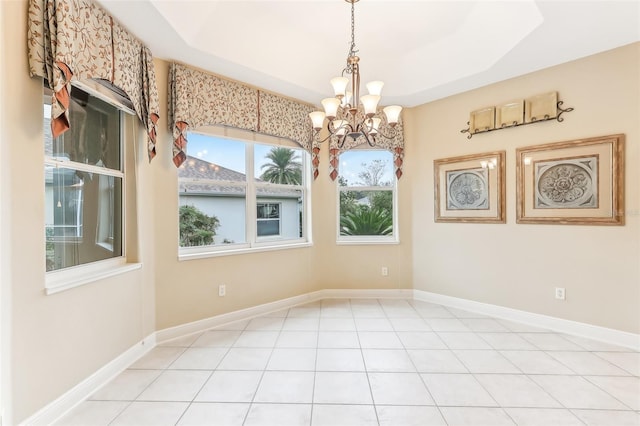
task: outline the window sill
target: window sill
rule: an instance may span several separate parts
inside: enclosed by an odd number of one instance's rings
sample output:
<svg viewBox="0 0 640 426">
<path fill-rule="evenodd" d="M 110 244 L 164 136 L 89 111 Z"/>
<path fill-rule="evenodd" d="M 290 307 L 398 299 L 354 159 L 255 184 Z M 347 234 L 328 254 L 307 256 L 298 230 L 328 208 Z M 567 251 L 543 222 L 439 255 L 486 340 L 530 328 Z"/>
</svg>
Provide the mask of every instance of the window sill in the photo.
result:
<svg viewBox="0 0 640 426">
<path fill-rule="evenodd" d="M 50 272 L 46 273 L 45 286 L 45 295 L 51 295 L 100 280 L 125 273 L 142 268 L 142 263 L 109 262 L 100 262 L 96 265 L 83 266 L 60 271 Z"/>
<path fill-rule="evenodd" d="M 384 239 L 373 237 L 371 238 L 337 239 L 336 241 L 336 245 L 397 245 L 401 243 L 396 239 Z"/>
<path fill-rule="evenodd" d="M 309 247 L 313 245 L 311 242 L 303 242 L 299 243 L 292 243 L 277 245 L 246 247 L 231 249 L 212 250 L 205 248 L 199 250 L 189 251 L 187 254 L 186 250 L 180 250 L 178 257 L 179 261 L 184 261 L 207 258 L 255 253 L 272 251 L 285 250 Z"/>
</svg>

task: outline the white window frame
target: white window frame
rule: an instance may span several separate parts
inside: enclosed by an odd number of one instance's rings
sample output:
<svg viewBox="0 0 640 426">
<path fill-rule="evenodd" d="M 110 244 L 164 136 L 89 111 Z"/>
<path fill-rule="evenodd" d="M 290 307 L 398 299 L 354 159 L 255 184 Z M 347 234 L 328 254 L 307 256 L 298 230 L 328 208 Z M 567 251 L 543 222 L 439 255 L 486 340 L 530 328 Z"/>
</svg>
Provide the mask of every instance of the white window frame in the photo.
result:
<svg viewBox="0 0 640 426">
<path fill-rule="evenodd" d="M 261 205 L 274 205 L 278 206 L 278 218 L 256 218 L 256 239 L 269 238 L 276 238 L 281 236 L 282 232 L 281 222 L 282 218 L 282 202 L 275 202 L 265 201 L 257 202 L 256 200 L 256 207 L 259 207 Z M 278 233 L 271 235 L 258 235 L 257 228 L 258 223 L 262 221 L 263 222 L 270 222 L 277 221 L 278 225 Z"/>
<path fill-rule="evenodd" d="M 126 242 L 127 238 L 126 213 L 127 184 L 126 169 L 126 119 L 125 114 L 136 115 L 130 107 L 119 102 L 115 96 L 111 97 L 107 89 L 97 90 L 94 86 L 98 83 L 72 81 L 72 85 L 116 107 L 120 112 L 120 170 L 107 169 L 93 165 L 69 161 L 53 157 L 44 156 L 44 166 L 50 166 L 58 168 L 64 168 L 122 178 L 122 200 L 121 204 L 122 212 L 122 255 L 120 256 L 52 271 L 45 272 L 45 294 L 51 295 L 83 285 L 142 268 L 142 263 L 128 263 L 126 255 Z"/>
<path fill-rule="evenodd" d="M 178 260 L 182 261 L 221 256 L 233 255 L 267 251 L 292 249 L 312 246 L 311 221 L 311 193 L 310 189 L 311 173 L 310 155 L 307 151 L 289 141 L 285 142 L 281 139 L 243 130 L 209 126 L 189 132 L 215 137 L 231 139 L 245 144 L 245 182 L 210 181 L 211 184 L 219 184 L 227 186 L 240 186 L 245 188 L 245 242 L 237 243 L 190 247 L 181 247 L 178 242 Z M 301 190 L 303 201 L 303 212 L 302 216 L 303 230 L 303 237 L 284 239 L 280 236 L 257 237 L 257 187 L 266 188 L 296 190 Z M 302 185 L 292 185 L 268 183 L 255 181 L 254 145 L 262 145 L 292 148 L 300 151 L 302 168 Z"/>
<path fill-rule="evenodd" d="M 336 245 L 372 245 L 399 244 L 398 205 L 398 192 L 397 177 L 392 173 L 393 182 L 391 186 L 340 186 L 338 177 L 334 182 L 336 189 Z M 340 197 L 342 192 L 348 192 L 351 191 L 357 191 L 361 192 L 372 191 L 392 191 L 392 216 L 393 226 L 392 235 L 374 235 L 370 236 L 364 235 L 354 235 L 356 236 L 341 235 L 340 230 Z M 368 151 L 388 151 L 381 149 L 365 149 Z M 393 166 L 393 157 L 391 163 Z"/>
</svg>

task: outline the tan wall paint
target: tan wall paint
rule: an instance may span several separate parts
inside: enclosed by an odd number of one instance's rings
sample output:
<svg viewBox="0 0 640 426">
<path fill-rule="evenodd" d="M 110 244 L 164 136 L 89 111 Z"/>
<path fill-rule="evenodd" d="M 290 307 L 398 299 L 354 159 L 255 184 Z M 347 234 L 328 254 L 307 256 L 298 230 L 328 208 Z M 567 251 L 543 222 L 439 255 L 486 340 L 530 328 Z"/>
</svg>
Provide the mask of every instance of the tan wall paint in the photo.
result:
<svg viewBox="0 0 640 426">
<path fill-rule="evenodd" d="M 155 330 L 153 235 L 153 190 L 138 194 L 136 208 L 128 211 L 139 215 L 139 227 L 133 222 L 133 232 L 142 235 L 142 239 L 129 244 L 144 265 L 142 269 L 49 296 L 44 295 L 44 254 L 43 233 L 44 213 L 42 101 L 42 79 L 29 77 L 25 42 L 27 1 L 0 2 L 3 9 L 2 34 L 3 114 L 0 118 L 0 126 L 3 130 L 3 153 L 0 168 L 3 174 L 3 208 L 2 240 L 11 255 L 8 277 L 11 283 L 11 340 L 12 406 L 7 407 L 15 423 L 20 422 L 73 387 Z M 150 173 L 142 142 L 139 158 L 139 178 L 141 188 L 151 188 Z M 10 217 L 10 228 L 5 220 Z"/>
<path fill-rule="evenodd" d="M 322 268 L 320 287 L 333 289 L 338 288 L 363 289 L 408 289 L 411 285 L 411 196 L 411 172 L 408 168 L 404 169 L 405 174 L 397 183 L 398 204 L 399 244 L 385 245 L 336 245 L 337 221 L 337 211 L 338 198 L 337 193 L 337 183 L 330 179 L 328 170 L 329 158 L 327 146 L 323 145 L 321 154 L 320 175 L 313 185 L 314 219 L 314 239 L 318 248 L 317 261 Z M 384 265 L 388 268 L 390 274 L 384 278 L 381 274 L 381 269 Z"/>
<path fill-rule="evenodd" d="M 163 123 L 159 129 L 159 155 L 152 165 L 157 200 L 156 219 L 157 284 L 156 293 L 157 325 L 158 330 L 326 288 L 408 288 L 411 283 L 410 255 L 406 253 L 410 248 L 410 229 L 401 229 L 402 244 L 374 246 L 336 246 L 336 187 L 328 176 L 328 148 L 323 144 L 321 154 L 320 176 L 311 185 L 313 227 L 312 231 L 314 243 L 311 247 L 182 261 L 178 261 L 178 200 L 177 171 L 171 160 L 171 136 Z M 161 105 L 166 106 L 168 62 L 156 67 Z M 400 185 L 402 221 L 410 217 L 409 194 L 401 181 Z M 226 284 L 226 296 L 222 298 L 218 296 L 218 284 Z M 389 267 L 390 275 L 382 278 L 380 269 L 383 265 Z M 164 109 L 161 117 L 168 117 Z"/>
<path fill-rule="evenodd" d="M 638 46 L 629 47 L 405 111 L 407 146 L 405 174 L 399 183 L 400 245 L 337 246 L 335 242 L 336 212 L 336 187 L 328 177 L 328 147 L 322 146 L 320 176 L 312 185 L 313 247 L 178 262 L 177 255 L 177 172 L 171 161 L 166 109 L 161 111 L 157 157 L 149 166 L 142 143 L 138 150 L 138 197 L 128 197 L 128 214 L 138 217 L 135 232 L 140 237 L 126 248 L 143 265 L 143 269 L 51 296 L 45 296 L 42 233 L 44 195 L 40 80 L 28 78 L 25 45 L 18 42 L 26 33 L 27 0 L 0 2 L 2 10 L 2 114 L 0 120 L 3 144 L 0 163 L 3 214 L 0 223 L 3 247 L 10 253 L 2 261 L 2 277 L 8 277 L 11 306 L 12 404 L 9 408 L 15 422 L 24 420 L 153 331 L 325 288 L 417 288 L 637 332 L 638 292 L 638 111 Z M 619 132 L 627 133 L 627 226 L 618 228 L 529 226 L 514 225 L 514 152 L 516 146 Z M 432 159 L 504 148 L 508 150 L 508 225 L 457 225 L 433 223 Z M 477 136 L 470 142 L 458 133 L 471 109 L 550 90 L 559 90 L 567 105 L 577 107 L 564 124 L 548 123 Z M 536 269 L 549 271 L 567 287 L 568 301 L 558 305 L 552 298 L 553 282 L 544 284 L 521 271 Z M 167 62 L 155 60 L 161 104 L 166 106 Z M 584 267 L 579 287 L 564 267 L 567 257 Z M 217 298 L 218 283 L 227 284 L 227 297 Z M 547 241 L 573 242 L 574 251 Z M 380 266 L 389 266 L 389 277 L 380 276 Z M 609 254 L 601 263 L 603 246 Z"/>
<path fill-rule="evenodd" d="M 407 134 L 412 152 L 407 158 L 407 169 L 411 170 L 413 186 L 413 287 L 418 289 L 636 333 L 640 332 L 640 126 L 640 42 L 607 52 L 540 71 L 417 107 L 407 112 Z M 516 225 L 515 220 L 515 149 L 519 147 L 617 133 L 626 133 L 626 225 L 621 227 L 538 225 Z M 433 159 L 505 149 L 507 153 L 506 183 L 507 203 L 507 224 L 462 224 L 434 223 L 433 180 Z M 566 114 L 564 123 L 548 122 L 476 135 L 470 141 L 461 133 L 471 111 L 482 107 L 500 104 L 557 89 L 564 106 L 574 107 L 575 111 Z M 567 300 L 563 302 L 554 299 L 554 287 L 566 287 Z"/>
<path fill-rule="evenodd" d="M 0 202 L 0 250 L 0 412 L 4 411 L 3 408 L 12 406 L 9 397 L 11 389 L 10 384 L 11 379 L 10 360 L 10 323 L 11 319 L 10 312 L 10 296 L 11 290 L 9 277 L 10 259 L 10 253 L 8 249 L 8 238 L 10 227 L 10 219 L 6 210 Z M 4 69 L 6 45 L 9 38 L 2 36 L 0 40 L 0 117 L 4 116 L 5 104 L 1 100 L 5 98 L 5 87 L 7 83 L 4 78 Z M 9 184 L 9 174 L 7 168 L 0 168 L 0 201 L 3 200 Z M 3 164 L 3 159 L 7 157 L 8 145 L 4 127 L 0 125 L 0 164 Z M 4 6 L 0 2 L 0 25 L 4 25 Z M 3 422 L 11 421 L 4 413 Z"/>
</svg>

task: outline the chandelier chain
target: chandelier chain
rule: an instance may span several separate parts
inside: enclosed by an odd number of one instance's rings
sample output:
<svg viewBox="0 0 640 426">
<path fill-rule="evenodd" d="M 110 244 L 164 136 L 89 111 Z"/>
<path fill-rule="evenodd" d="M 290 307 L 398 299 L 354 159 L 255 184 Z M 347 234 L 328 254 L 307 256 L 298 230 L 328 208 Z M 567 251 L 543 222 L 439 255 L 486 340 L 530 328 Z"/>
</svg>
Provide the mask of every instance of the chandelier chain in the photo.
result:
<svg viewBox="0 0 640 426">
<path fill-rule="evenodd" d="M 347 138 L 355 140 L 362 137 L 371 147 L 375 146 L 377 138 L 392 139 L 396 137 L 398 131 L 396 127 L 402 107 L 395 105 L 382 108 L 386 119 L 385 128 L 381 128 L 382 119 L 377 107 L 382 87 L 384 83 L 380 81 L 374 81 L 367 84 L 369 94 L 361 98 L 359 94 L 360 84 L 359 58 L 355 42 L 355 3 L 360 0 L 344 0 L 351 4 L 351 41 L 348 54 L 346 67 L 342 71 L 342 75 L 331 80 L 336 95 L 332 98 L 326 98 L 322 100 L 325 111 L 315 111 L 309 114 L 312 122 L 312 132 L 311 137 L 314 143 L 321 143 L 332 137 L 338 138 L 337 144 L 339 148 L 343 147 Z M 326 119 L 327 137 L 321 138 L 320 133 Z M 351 92 L 347 91 L 349 80 L 344 74 L 350 74 Z M 360 109 L 360 100 L 363 104 Z"/>
<path fill-rule="evenodd" d="M 350 56 L 354 55 L 355 53 L 355 19 L 354 8 L 355 2 L 351 2 L 351 41 Z"/>
<path fill-rule="evenodd" d="M 350 47 L 348 55 L 348 58 L 355 57 L 357 52 L 355 42 L 355 2 L 358 0 L 348 0 L 351 4 L 351 40 Z M 353 72 L 353 64 L 347 61 L 347 65 L 343 72 L 343 73 L 352 74 Z"/>
</svg>

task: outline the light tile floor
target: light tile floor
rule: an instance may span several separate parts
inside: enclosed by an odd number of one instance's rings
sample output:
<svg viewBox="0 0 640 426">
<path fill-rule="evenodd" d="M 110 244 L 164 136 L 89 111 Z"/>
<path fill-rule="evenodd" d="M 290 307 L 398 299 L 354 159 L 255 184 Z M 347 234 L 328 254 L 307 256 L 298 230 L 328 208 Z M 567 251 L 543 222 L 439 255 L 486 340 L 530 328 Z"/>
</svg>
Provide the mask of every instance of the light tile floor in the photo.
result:
<svg viewBox="0 0 640 426">
<path fill-rule="evenodd" d="M 57 423 L 61 425 L 241 425 L 314 426 L 389 425 L 640 425 L 640 353 L 624 348 L 419 301 L 388 299 L 328 299 L 224 326 L 159 345 Z"/>
</svg>

